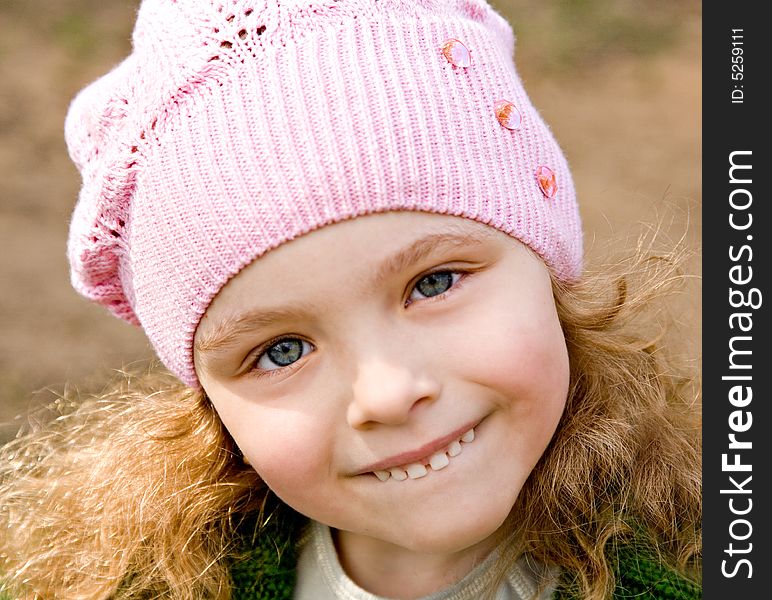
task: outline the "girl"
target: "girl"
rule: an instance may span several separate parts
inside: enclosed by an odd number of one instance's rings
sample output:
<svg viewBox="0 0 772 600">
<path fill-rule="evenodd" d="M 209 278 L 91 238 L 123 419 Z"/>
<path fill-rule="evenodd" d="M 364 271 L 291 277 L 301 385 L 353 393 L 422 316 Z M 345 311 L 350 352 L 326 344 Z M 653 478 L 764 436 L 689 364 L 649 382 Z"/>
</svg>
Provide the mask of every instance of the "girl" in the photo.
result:
<svg viewBox="0 0 772 600">
<path fill-rule="evenodd" d="M 84 179 L 72 224 L 68 251 L 77 290 L 143 329 L 172 374 L 128 375 L 99 397 L 65 400 L 61 418 L 2 449 L 0 576 L 9 598 L 505 598 L 699 598 L 699 449 L 693 398 L 639 315 L 678 274 L 678 256 L 640 258 L 603 274 L 582 273 L 581 227 L 570 171 L 553 136 L 529 101 L 512 62 L 514 40 L 510 26 L 484 1 L 145 0 L 138 13 L 132 56 L 77 96 L 67 117 L 65 138 Z"/>
</svg>

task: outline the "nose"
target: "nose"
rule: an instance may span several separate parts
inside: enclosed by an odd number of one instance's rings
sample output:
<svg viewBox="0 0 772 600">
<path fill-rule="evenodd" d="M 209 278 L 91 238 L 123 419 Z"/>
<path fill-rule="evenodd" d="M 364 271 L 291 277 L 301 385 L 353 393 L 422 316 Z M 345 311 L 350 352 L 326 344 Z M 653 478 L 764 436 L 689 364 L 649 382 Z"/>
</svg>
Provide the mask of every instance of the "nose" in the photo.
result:
<svg viewBox="0 0 772 600">
<path fill-rule="evenodd" d="M 360 364 L 354 383 L 352 392 L 353 396 L 347 411 L 347 419 L 350 426 L 356 429 L 366 429 L 376 424 L 398 425 L 407 421 L 411 412 L 420 405 L 431 402 L 439 396 L 440 385 L 431 378 L 413 373 L 410 369 L 398 362 L 371 356 Z"/>
</svg>

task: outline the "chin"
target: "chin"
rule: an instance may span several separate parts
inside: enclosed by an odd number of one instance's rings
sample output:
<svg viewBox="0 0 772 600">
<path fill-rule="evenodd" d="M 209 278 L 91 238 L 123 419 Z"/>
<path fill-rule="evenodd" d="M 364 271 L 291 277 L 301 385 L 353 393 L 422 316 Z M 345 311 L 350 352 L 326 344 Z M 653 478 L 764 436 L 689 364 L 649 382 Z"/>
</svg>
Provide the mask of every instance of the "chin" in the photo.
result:
<svg viewBox="0 0 772 600">
<path fill-rule="evenodd" d="M 420 522 L 416 523 L 413 519 L 400 529 L 399 539 L 395 539 L 394 532 L 382 532 L 389 536 L 388 541 L 415 552 L 431 554 L 449 554 L 463 550 L 485 541 L 498 532 L 510 514 L 514 501 L 491 502 L 489 498 L 486 503 L 481 503 L 472 509 L 463 508 L 450 514 L 446 511 L 436 512 L 431 516 L 415 514 Z"/>
</svg>

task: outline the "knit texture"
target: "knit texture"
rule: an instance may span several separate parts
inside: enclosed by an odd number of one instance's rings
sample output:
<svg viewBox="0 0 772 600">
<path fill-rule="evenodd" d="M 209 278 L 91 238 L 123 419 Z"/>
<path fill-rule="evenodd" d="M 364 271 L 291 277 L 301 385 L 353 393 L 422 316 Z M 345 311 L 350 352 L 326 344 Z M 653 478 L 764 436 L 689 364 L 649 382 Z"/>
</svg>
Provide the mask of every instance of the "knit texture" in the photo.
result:
<svg viewBox="0 0 772 600">
<path fill-rule="evenodd" d="M 367 214 L 397 210 L 420 211 L 470 218 L 499 229 L 530 246 L 562 280 L 573 280 L 580 274 L 582 255 L 581 225 L 571 176 L 561 149 L 526 95 L 513 63 L 514 37 L 510 25 L 483 0 L 263 0 L 144 0 L 139 10 L 130 57 L 77 95 L 66 117 L 65 134 L 70 154 L 82 173 L 83 185 L 72 220 L 68 249 L 74 288 L 120 317 L 143 327 L 162 361 L 187 384 L 198 388 L 191 347 L 198 322 L 217 292 L 242 268 L 272 248 L 325 225 Z M 464 44 L 471 56 L 470 66 L 459 66 L 444 49 L 451 38 Z M 511 103 L 505 112 L 515 130 L 504 126 L 497 108 L 502 100 Z M 538 182 L 544 166 L 552 170 L 555 179 Z"/>
<path fill-rule="evenodd" d="M 294 566 L 298 556 L 297 545 L 303 522 L 302 517 L 296 516 L 287 521 L 284 529 L 279 526 L 268 530 L 265 534 L 242 538 L 242 544 L 246 544 L 239 560 L 234 562 L 231 568 L 233 584 L 233 600 L 291 600 L 294 587 L 295 575 Z M 613 600 L 700 600 L 702 596 L 701 587 L 663 564 L 641 546 L 632 543 L 619 548 L 614 561 L 616 584 L 613 594 Z M 567 586 L 562 584 L 553 596 L 554 600 L 582 600 L 569 592 Z"/>
<path fill-rule="evenodd" d="M 702 600 L 702 587 L 665 565 L 642 547 L 631 544 L 620 548 L 614 562 L 615 584 L 613 600 Z M 580 600 L 564 586 L 558 589 L 554 596 L 554 600 Z"/>
<path fill-rule="evenodd" d="M 259 525 L 257 519 L 249 518 L 239 529 L 239 536 L 237 540 L 238 553 L 236 558 L 231 561 L 230 572 L 233 588 L 233 600 L 257 598 L 267 600 L 279 600 L 291 598 L 295 579 L 295 567 L 298 557 L 298 541 L 306 519 L 297 513 L 288 510 L 273 512 L 273 518 L 266 524 Z"/>
<path fill-rule="evenodd" d="M 307 519 L 284 505 L 278 510 L 273 511 L 270 520 L 260 523 L 256 515 L 246 517 L 238 529 L 235 542 L 236 550 L 229 564 L 233 600 L 291 600 L 295 582 L 295 567 L 299 555 L 298 547 Z M 616 584 L 613 594 L 613 600 L 701 600 L 702 594 L 701 587 L 663 564 L 642 545 L 631 543 L 619 547 L 615 553 L 614 566 Z M 570 592 L 564 581 L 553 596 L 554 600 L 582 600 Z M 2 592 L 2 584 L 0 580 L 0 600 L 12 600 L 10 594 Z"/>
<path fill-rule="evenodd" d="M 294 587 L 295 574 L 294 567 L 297 553 L 288 538 L 264 535 L 257 538 L 243 553 L 240 560 L 233 563 L 231 573 L 233 585 L 232 600 L 291 600 Z M 616 585 L 613 595 L 613 600 L 700 600 L 702 596 L 701 587 L 668 568 L 644 553 L 640 553 L 635 547 L 627 547 L 621 552 L 616 567 Z M 554 600 L 581 600 L 560 588 L 553 596 Z M 11 596 L 0 589 L 0 600 L 12 600 Z"/>
</svg>

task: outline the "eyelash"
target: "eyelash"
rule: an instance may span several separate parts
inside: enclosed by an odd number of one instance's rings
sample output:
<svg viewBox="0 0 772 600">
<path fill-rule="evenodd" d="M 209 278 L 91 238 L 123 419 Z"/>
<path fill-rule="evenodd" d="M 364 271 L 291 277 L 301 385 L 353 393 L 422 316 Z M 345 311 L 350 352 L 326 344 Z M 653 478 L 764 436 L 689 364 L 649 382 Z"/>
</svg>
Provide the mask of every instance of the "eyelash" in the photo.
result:
<svg viewBox="0 0 772 600">
<path fill-rule="evenodd" d="M 452 275 L 461 275 L 456 281 L 451 283 L 450 287 L 444 292 L 436 296 L 423 299 L 421 299 L 421 302 L 442 302 L 448 299 L 449 296 L 461 287 L 462 283 L 470 272 L 461 270 L 455 270 L 444 268 L 422 274 L 419 278 L 415 280 L 415 284 L 411 288 L 411 292 L 415 289 L 418 282 L 432 275 L 442 273 L 449 273 Z M 412 301 L 408 299 L 407 307 L 417 301 Z"/>
<path fill-rule="evenodd" d="M 300 362 L 299 360 L 289 365 L 275 369 L 267 370 L 261 370 L 257 368 L 257 364 L 268 349 L 272 346 L 284 340 L 294 339 L 302 339 L 295 336 L 290 336 L 284 335 L 273 339 L 260 346 L 256 351 L 254 359 L 250 361 L 246 373 L 249 377 L 264 378 L 269 378 L 292 371 L 294 366 Z M 443 302 L 463 285 L 463 283 L 471 272 L 464 270 L 444 268 L 422 274 L 411 288 L 411 292 L 421 280 L 434 274 L 443 273 L 457 274 L 461 276 L 444 292 L 436 296 L 423 299 L 420 302 Z M 408 301 L 406 305 L 407 307 L 417 301 Z"/>
</svg>

